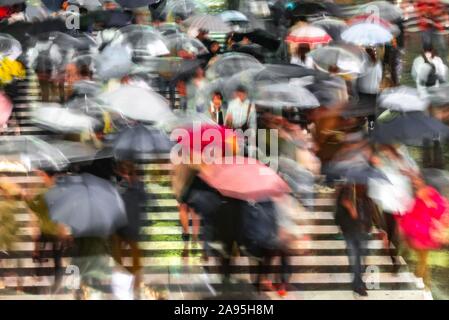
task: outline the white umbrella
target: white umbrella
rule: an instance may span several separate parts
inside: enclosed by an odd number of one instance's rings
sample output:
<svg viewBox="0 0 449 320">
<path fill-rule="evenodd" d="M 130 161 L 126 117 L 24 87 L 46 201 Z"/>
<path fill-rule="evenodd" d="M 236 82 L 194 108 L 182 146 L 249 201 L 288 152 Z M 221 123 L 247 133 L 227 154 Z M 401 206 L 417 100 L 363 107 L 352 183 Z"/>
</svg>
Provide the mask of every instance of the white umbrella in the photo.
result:
<svg viewBox="0 0 449 320">
<path fill-rule="evenodd" d="M 63 108 L 57 104 L 47 104 L 44 103 L 40 104 L 36 104 L 32 113 L 32 120 L 36 123 L 53 130 L 60 132 L 76 133 L 88 131 L 92 131 L 97 127 L 101 125 L 100 121 L 83 113 L 74 110 Z"/>
<path fill-rule="evenodd" d="M 320 103 L 314 95 L 310 91 L 303 87 L 289 83 L 279 83 L 272 85 L 264 85 L 257 88 L 257 97 L 254 102 L 259 105 L 269 107 L 283 108 L 284 107 L 295 107 L 307 109 L 319 107 Z"/>
<path fill-rule="evenodd" d="M 184 24 L 189 27 L 188 33 L 192 35 L 197 35 L 199 30 L 203 29 L 208 31 L 212 33 L 227 33 L 232 31 L 231 29 L 219 16 L 206 14 L 199 15 L 193 16 L 184 21 Z"/>
<path fill-rule="evenodd" d="M 233 10 L 226 10 L 228 11 L 221 12 L 219 15 L 221 19 L 225 22 L 249 22 L 249 20 L 246 16 L 246 15 L 239 11 Z"/>
<path fill-rule="evenodd" d="M 12 60 L 16 60 L 22 53 L 22 47 L 19 41 L 17 40 L 13 37 L 8 34 L 0 34 L 0 58 L 7 57 Z"/>
<path fill-rule="evenodd" d="M 428 107 L 431 102 L 427 99 L 420 97 L 419 92 L 414 88 L 403 86 L 402 87 L 389 89 L 383 91 L 379 98 L 379 103 L 380 107 L 391 110 L 396 111 L 404 112 L 419 111 L 425 111 Z"/>
<path fill-rule="evenodd" d="M 388 42 L 392 41 L 393 37 L 392 33 L 388 30 L 377 24 L 369 23 L 359 23 L 361 24 L 356 24 L 350 27 L 342 33 L 341 38 L 346 42 L 361 46 L 374 46 L 388 43 Z"/>
<path fill-rule="evenodd" d="M 340 70 L 339 74 L 358 74 L 362 72 L 364 60 L 365 56 L 361 50 L 356 50 L 349 45 L 347 47 L 340 45 L 336 46 L 329 46 L 318 48 L 309 53 L 318 69 L 321 71 L 328 72 L 330 66 L 337 66 Z"/>
<path fill-rule="evenodd" d="M 172 113 L 169 106 L 169 102 L 165 98 L 153 91 L 139 87 L 124 85 L 113 91 L 101 94 L 98 98 L 105 103 L 104 108 L 119 113 L 128 118 L 141 121 L 150 122 L 158 122 L 162 121 Z"/>
<path fill-rule="evenodd" d="M 116 44 L 110 44 L 99 54 L 95 57 L 94 62 L 96 70 L 97 75 L 103 80 L 107 80 L 115 78 L 121 78 L 129 73 L 132 69 L 133 65 L 132 60 L 131 49 L 127 47 Z"/>
</svg>

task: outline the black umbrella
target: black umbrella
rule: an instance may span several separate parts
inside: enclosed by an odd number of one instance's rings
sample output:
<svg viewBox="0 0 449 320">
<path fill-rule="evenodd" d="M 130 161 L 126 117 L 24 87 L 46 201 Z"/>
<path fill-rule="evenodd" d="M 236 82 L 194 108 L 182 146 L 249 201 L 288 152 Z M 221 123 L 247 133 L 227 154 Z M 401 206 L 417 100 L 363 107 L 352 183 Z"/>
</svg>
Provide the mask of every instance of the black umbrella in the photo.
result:
<svg viewBox="0 0 449 320">
<path fill-rule="evenodd" d="M 116 1 L 122 8 L 131 9 L 143 7 L 147 7 L 160 1 L 161 0 L 116 0 Z"/>
<path fill-rule="evenodd" d="M 383 113 L 380 117 L 374 131 L 373 136 L 374 141 L 386 144 L 399 143 L 415 146 L 422 146 L 424 140 L 441 139 L 445 139 L 449 137 L 449 127 L 436 119 L 428 116 L 421 112 L 410 112 L 402 113 L 388 112 Z"/>
<path fill-rule="evenodd" d="M 234 47 L 233 46 L 233 51 L 248 54 L 254 57 L 260 61 L 263 62 L 264 58 L 263 51 L 263 47 L 257 44 L 248 44 L 246 45 L 238 45 Z"/>
<path fill-rule="evenodd" d="M 141 156 L 151 154 L 160 154 L 169 153 L 173 145 L 167 135 L 161 131 L 153 128 L 148 128 L 142 125 L 139 125 L 125 129 L 117 135 L 113 142 L 113 154 L 116 159 L 123 160 L 130 160 L 139 159 Z"/>
<path fill-rule="evenodd" d="M 281 44 L 281 40 L 279 38 L 263 29 L 256 29 L 250 32 L 240 33 L 233 33 L 233 38 L 236 42 L 241 41 L 245 36 L 252 42 L 258 44 L 267 49 L 273 51 L 277 50 Z"/>
<path fill-rule="evenodd" d="M 317 2 L 302 0 L 298 0 L 300 1 L 296 1 L 288 3 L 286 7 L 286 14 L 289 19 L 296 17 L 303 16 L 311 15 L 321 13 L 326 13 L 328 10 L 325 4 Z"/>
<path fill-rule="evenodd" d="M 25 0 L 1 0 L 0 2 L 0 6 L 11 6 L 17 4 L 24 3 L 27 1 Z"/>
<path fill-rule="evenodd" d="M 64 20 L 57 18 L 53 18 L 51 19 L 47 19 L 43 21 L 33 22 L 33 23 L 21 21 L 10 24 L 0 24 L 0 33 L 5 33 L 10 35 L 19 40 L 22 44 L 27 42 L 31 36 L 35 36 L 44 34 L 55 31 L 66 32 L 67 28 Z"/>
<path fill-rule="evenodd" d="M 66 176 L 59 179 L 54 187 L 47 192 L 45 196 L 51 220 L 70 226 L 74 237 L 106 237 L 112 234 L 119 228 L 127 225 L 127 218 L 123 201 L 120 195 L 114 186 L 109 182 L 105 180 L 89 174 L 83 174 L 75 176 Z"/>
</svg>

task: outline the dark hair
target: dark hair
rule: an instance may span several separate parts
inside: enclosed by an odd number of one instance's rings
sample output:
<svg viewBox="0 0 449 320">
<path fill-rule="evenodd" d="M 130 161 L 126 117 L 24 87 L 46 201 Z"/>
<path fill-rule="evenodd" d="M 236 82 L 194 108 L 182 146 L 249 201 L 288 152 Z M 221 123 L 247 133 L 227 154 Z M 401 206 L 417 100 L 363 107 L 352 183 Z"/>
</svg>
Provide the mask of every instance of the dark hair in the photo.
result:
<svg viewBox="0 0 449 320">
<path fill-rule="evenodd" d="M 219 91 L 214 91 L 212 95 L 212 97 L 219 96 L 221 100 L 223 100 L 223 96 L 221 92 Z"/>
<path fill-rule="evenodd" d="M 246 93 L 248 92 L 246 88 L 247 87 L 245 87 L 241 85 L 240 85 L 236 87 L 235 92 L 241 92 Z"/>
<path fill-rule="evenodd" d="M 299 44 L 297 51 L 298 55 L 302 62 L 305 62 L 307 53 L 311 52 L 310 51 L 310 46 L 309 44 L 301 43 L 303 44 Z"/>
<path fill-rule="evenodd" d="M 366 52 L 370 58 L 371 62 L 374 63 L 377 61 L 376 55 L 375 53 L 375 49 L 373 48 L 369 47 L 365 49 Z"/>
</svg>

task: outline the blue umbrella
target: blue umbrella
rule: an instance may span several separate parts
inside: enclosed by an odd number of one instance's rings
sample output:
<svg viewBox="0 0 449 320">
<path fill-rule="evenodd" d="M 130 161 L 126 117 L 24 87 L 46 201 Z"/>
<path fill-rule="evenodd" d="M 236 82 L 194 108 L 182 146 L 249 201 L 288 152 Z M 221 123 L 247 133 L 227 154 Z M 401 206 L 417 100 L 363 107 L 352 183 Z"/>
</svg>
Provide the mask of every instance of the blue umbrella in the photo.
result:
<svg viewBox="0 0 449 320">
<path fill-rule="evenodd" d="M 61 10 L 62 5 L 64 1 L 65 0 L 42 0 L 42 2 L 49 10 L 53 11 L 57 11 Z"/>
<path fill-rule="evenodd" d="M 48 206 L 50 217 L 53 221 L 61 223 L 70 227 L 74 237 L 106 237 L 112 234 L 119 228 L 127 225 L 127 218 L 123 201 L 120 195 L 114 186 L 110 182 L 87 173 L 75 176 L 67 176 L 63 177 L 57 181 L 56 185 L 46 193 L 45 198 Z"/>
</svg>

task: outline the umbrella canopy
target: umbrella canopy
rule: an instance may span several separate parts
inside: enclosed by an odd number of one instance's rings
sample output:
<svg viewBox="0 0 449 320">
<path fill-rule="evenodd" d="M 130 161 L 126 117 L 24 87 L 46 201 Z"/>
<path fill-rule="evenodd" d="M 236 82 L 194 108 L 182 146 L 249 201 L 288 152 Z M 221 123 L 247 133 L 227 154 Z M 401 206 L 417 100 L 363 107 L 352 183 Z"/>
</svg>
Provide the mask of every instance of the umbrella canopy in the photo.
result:
<svg viewBox="0 0 449 320">
<path fill-rule="evenodd" d="M 336 45 L 334 46 L 329 46 L 318 48 L 309 53 L 313 60 L 315 64 L 321 71 L 328 72 L 329 68 L 333 66 L 337 66 L 339 70 L 339 74 L 358 74 L 362 73 L 366 54 L 363 53 L 363 51 L 354 49 L 348 46 L 340 45 Z"/>
<path fill-rule="evenodd" d="M 62 140 L 52 140 L 51 144 L 61 152 L 66 158 L 70 163 L 80 163 L 89 162 L 97 160 L 102 159 L 112 158 L 112 150 L 109 148 L 104 148 L 100 150 L 94 147 L 84 143 Z"/>
<path fill-rule="evenodd" d="M 117 135 L 113 142 L 113 154 L 116 159 L 123 160 L 132 160 L 139 159 L 141 156 L 151 154 L 166 154 L 170 152 L 173 145 L 167 135 L 158 129 L 152 128 L 148 128 L 142 125 L 138 125 L 136 126 L 125 129 Z"/>
<path fill-rule="evenodd" d="M 386 1 L 374 1 L 363 5 L 360 7 L 359 12 L 361 14 L 373 14 L 377 15 L 381 18 L 391 22 L 401 20 L 403 17 L 403 13 L 400 7 L 395 5 L 390 2 Z"/>
<path fill-rule="evenodd" d="M 64 0 L 41 0 L 41 1 L 49 10 L 53 11 L 57 11 L 61 10 Z"/>
<path fill-rule="evenodd" d="M 180 34 L 182 33 L 181 29 L 179 25 L 175 23 L 163 23 L 158 26 L 157 25 L 157 30 L 162 34 L 160 35 L 166 36 L 174 34 Z"/>
<path fill-rule="evenodd" d="M 321 19 L 313 22 L 311 24 L 324 30 L 331 36 L 334 41 L 338 41 L 341 40 L 341 35 L 348 27 L 348 26 L 344 21 L 339 19 L 326 17 L 326 18 Z"/>
<path fill-rule="evenodd" d="M 185 0 L 181 1 L 177 0 L 167 0 L 162 12 L 167 16 L 167 20 L 173 20 L 177 17 L 184 19 L 197 13 L 205 12 L 209 9 L 203 2 L 196 0 Z"/>
<path fill-rule="evenodd" d="M 125 9 L 130 9 L 144 7 L 148 7 L 148 6 L 158 2 L 160 0 L 116 0 L 117 3 L 120 4 L 121 7 Z"/>
<path fill-rule="evenodd" d="M 1 0 L 0 3 L 1 6 L 11 6 L 17 4 L 23 3 L 27 1 L 25 0 Z"/>
<path fill-rule="evenodd" d="M 21 171 L 27 172 L 36 169 L 49 169 L 59 171 L 64 169 L 68 165 L 68 161 L 64 155 L 59 150 L 48 143 L 38 138 L 21 136 L 0 136 L 0 162 L 2 168 L 9 168 L 8 164 L 15 164 L 17 168 L 21 168 Z"/>
<path fill-rule="evenodd" d="M 230 77 L 239 72 L 250 69 L 262 69 L 263 66 L 257 59 L 250 55 L 242 53 L 227 53 L 223 55 L 220 55 L 216 61 L 211 65 L 207 68 L 206 74 L 207 78 L 211 79 L 224 78 Z"/>
<path fill-rule="evenodd" d="M 221 16 L 206 14 L 202 14 L 200 15 L 196 15 L 189 18 L 184 21 L 184 23 L 189 29 L 188 33 L 196 36 L 200 30 L 205 30 L 214 33 L 227 33 L 232 31 L 229 25 L 224 22 L 220 17 Z"/>
<path fill-rule="evenodd" d="M 361 24 L 356 24 L 348 28 L 342 35 L 342 39 L 346 42 L 361 46 L 374 46 L 383 44 L 388 43 L 394 38 L 390 31 L 381 26 L 377 24 L 369 23 L 359 23 Z"/>
<path fill-rule="evenodd" d="M 422 146 L 424 140 L 443 139 L 447 138 L 449 135 L 449 127 L 445 125 L 441 122 L 420 112 L 391 113 L 387 111 L 379 117 L 379 120 L 374 130 L 373 137 L 374 141 L 385 144 L 401 143 L 414 146 Z"/>
<path fill-rule="evenodd" d="M 132 59 L 132 55 L 131 50 L 127 47 L 116 44 L 110 44 L 103 50 L 94 58 L 94 62 L 97 75 L 103 80 L 107 80 L 117 78 L 119 79 L 129 74 L 133 66 Z"/>
<path fill-rule="evenodd" d="M 402 86 L 403 87 L 387 89 L 383 91 L 379 98 L 379 103 L 380 107 L 391 110 L 396 111 L 402 112 L 419 111 L 425 111 L 428 107 L 430 103 L 427 99 L 421 98 L 418 91 L 414 88 Z"/>
<path fill-rule="evenodd" d="M 305 26 L 298 27 L 292 30 L 288 35 L 286 39 L 287 42 L 291 43 L 304 44 L 308 44 L 312 46 L 323 44 L 327 44 L 333 40 L 330 35 L 326 33 L 326 31 L 318 27 L 311 25 L 303 25 Z"/>
<path fill-rule="evenodd" d="M 283 195 L 291 191 L 287 184 L 272 169 L 253 159 L 238 157 L 230 159 L 224 158 L 223 164 L 218 164 L 206 165 L 202 167 L 199 177 L 210 186 L 218 191 L 224 196 L 246 201 L 261 201 L 270 199 L 272 197 Z M 226 164 L 228 159 L 230 164 Z"/>
<path fill-rule="evenodd" d="M 286 8 L 286 14 L 287 18 L 291 18 L 316 14 L 325 13 L 328 11 L 325 4 L 317 2 L 304 0 L 300 0 L 298 1 L 292 1 L 287 3 Z"/>
<path fill-rule="evenodd" d="M 371 179 L 382 180 L 386 182 L 390 182 L 388 178 L 383 172 L 379 170 L 374 167 L 366 165 L 357 165 L 350 168 L 345 169 L 341 174 L 342 178 L 348 183 L 356 184 L 361 185 L 368 185 Z"/>
<path fill-rule="evenodd" d="M 199 40 L 195 38 L 190 37 L 184 34 L 172 34 L 165 37 L 165 43 L 167 47 L 173 55 L 177 56 L 177 54 L 180 50 L 184 50 L 196 56 L 205 54 L 209 53 L 207 47 Z"/>
<path fill-rule="evenodd" d="M 32 113 L 32 121 L 43 127 L 57 132 L 70 133 L 93 132 L 97 128 L 102 126 L 99 120 L 77 111 L 64 108 L 56 104 L 46 104 L 44 103 L 38 106 L 36 104 Z"/>
<path fill-rule="evenodd" d="M 76 94 L 80 95 L 93 96 L 98 95 L 102 90 L 101 85 L 98 83 L 94 81 L 88 80 L 82 80 L 75 82 L 73 85 L 73 90 Z"/>
<path fill-rule="evenodd" d="M 431 101 L 433 107 L 434 106 L 447 106 L 449 103 L 449 84 L 441 84 L 438 86 L 426 88 L 427 90 L 427 96 L 430 101 Z"/>
<path fill-rule="evenodd" d="M 306 109 L 315 108 L 320 106 L 320 104 L 316 97 L 308 90 L 300 86 L 288 83 L 280 83 L 278 84 L 260 86 L 257 90 L 256 98 L 254 102 L 259 105 L 267 107 L 275 107 L 279 108 L 290 107 L 296 107 Z"/>
<path fill-rule="evenodd" d="M 170 116 L 171 112 L 168 101 L 160 95 L 153 91 L 138 87 L 128 85 L 124 85 L 113 91 L 102 94 L 98 98 L 105 103 L 105 109 L 107 109 L 118 113 L 128 118 L 140 121 L 156 123 L 163 120 L 166 117 Z"/>
<path fill-rule="evenodd" d="M 237 42 L 240 42 L 245 37 L 249 39 L 252 43 L 257 44 L 269 50 L 274 51 L 278 49 L 282 41 L 277 37 L 262 29 L 255 29 L 249 32 L 239 33 L 238 32 L 234 33 L 232 39 Z"/>
<path fill-rule="evenodd" d="M 247 16 L 241 12 L 240 11 L 232 10 L 228 10 L 220 13 L 219 16 L 224 22 L 249 22 L 249 20 Z"/>
<path fill-rule="evenodd" d="M 350 20 L 348 21 L 348 25 L 354 25 L 358 24 L 367 23 L 376 24 L 388 30 L 394 35 L 399 35 L 401 31 L 400 30 L 397 25 L 393 24 L 386 20 L 382 19 L 378 17 L 373 18 L 368 14 L 364 14 L 366 15 L 361 15 L 354 17 Z"/>
<path fill-rule="evenodd" d="M 69 0 L 69 2 L 67 3 L 79 6 L 87 9 L 90 11 L 92 11 L 97 10 L 102 8 L 102 3 L 98 0 Z"/>
<path fill-rule="evenodd" d="M 121 29 L 120 31 L 121 35 L 116 38 L 117 43 L 124 46 L 129 46 L 132 50 L 134 57 L 138 58 L 142 58 L 160 56 L 166 55 L 170 53 L 164 42 L 164 38 L 160 35 L 158 31 L 151 27 L 143 26 L 137 26 L 133 25 Z"/>
<path fill-rule="evenodd" d="M 58 180 L 56 185 L 45 194 L 45 198 L 47 203 L 51 220 L 67 225 L 72 229 L 72 233 L 74 237 L 106 237 L 114 233 L 117 229 L 126 225 L 127 219 L 124 203 L 115 187 L 109 182 L 105 180 L 89 174 L 84 174 L 75 176 L 65 176 Z"/>
<path fill-rule="evenodd" d="M 6 57 L 12 60 L 16 60 L 22 53 L 22 47 L 19 41 L 17 40 L 13 37 L 7 34 L 0 34 L 0 59 L 2 59 Z"/>
</svg>

